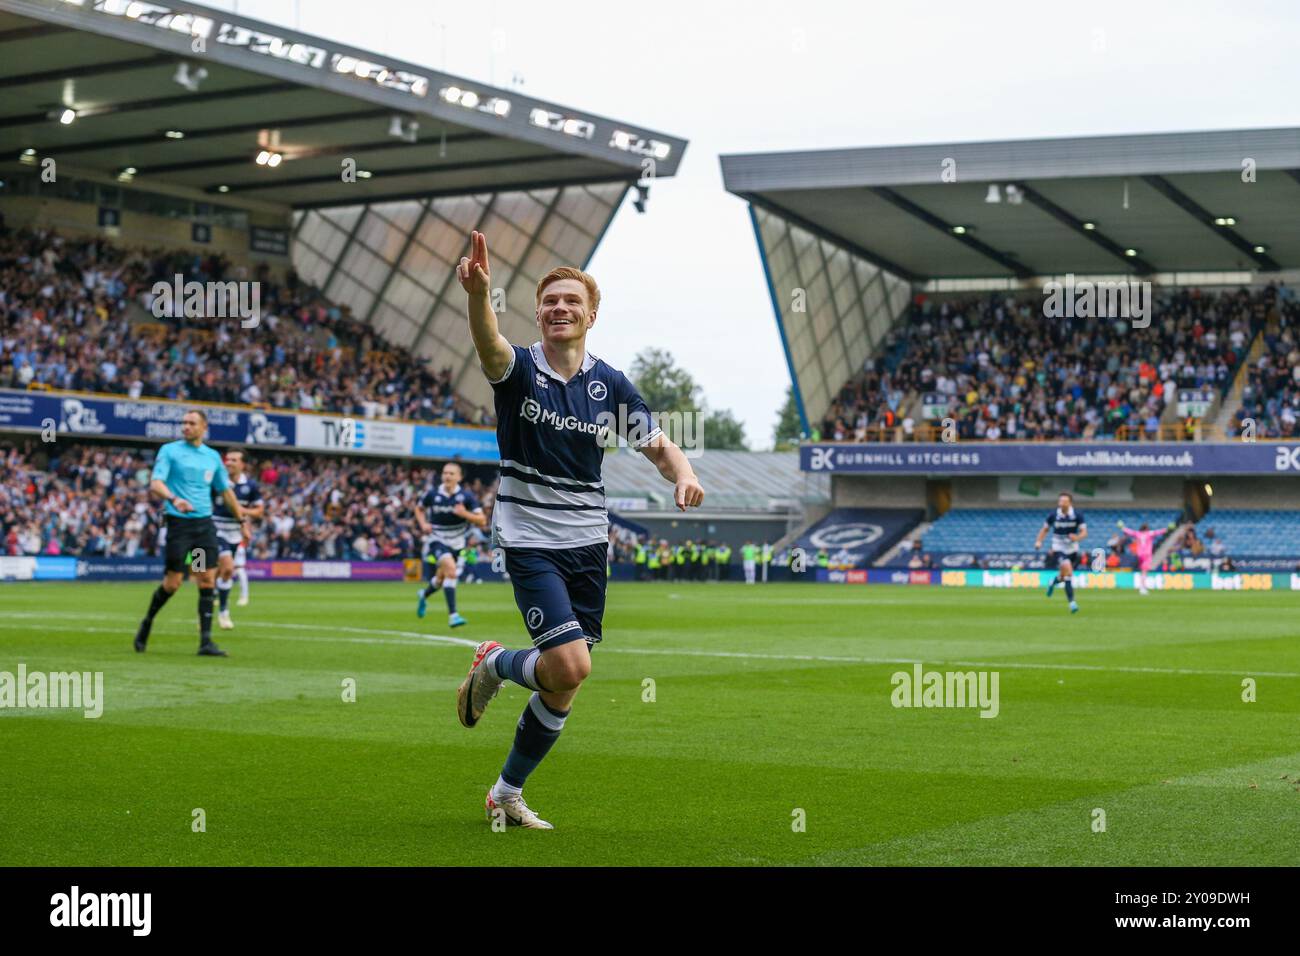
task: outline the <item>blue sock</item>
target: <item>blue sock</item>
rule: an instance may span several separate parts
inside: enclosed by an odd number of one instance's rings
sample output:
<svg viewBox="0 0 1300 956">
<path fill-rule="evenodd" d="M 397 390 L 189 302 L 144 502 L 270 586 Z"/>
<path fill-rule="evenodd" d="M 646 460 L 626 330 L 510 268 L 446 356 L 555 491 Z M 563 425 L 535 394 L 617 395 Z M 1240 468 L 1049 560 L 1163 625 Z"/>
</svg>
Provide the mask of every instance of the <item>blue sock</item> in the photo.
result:
<svg viewBox="0 0 1300 956">
<path fill-rule="evenodd" d="M 446 601 L 449 613 L 453 614 L 456 613 L 456 579 L 452 578 L 444 579 L 442 588 Z"/>
<path fill-rule="evenodd" d="M 536 647 L 517 650 L 501 650 L 490 661 L 492 667 L 499 678 L 512 681 L 530 690 L 538 691 L 543 689 L 537 680 L 535 673 L 536 664 L 542 654 Z"/>
<path fill-rule="evenodd" d="M 1064 583 L 1064 588 L 1068 601 L 1073 602 L 1074 600 L 1074 588 L 1073 590 L 1072 580 L 1066 580 Z"/>
<path fill-rule="evenodd" d="M 528 777 L 546 755 L 559 737 L 569 712 L 556 710 L 546 705 L 541 699 L 539 694 L 534 693 L 526 705 L 518 723 L 513 746 L 506 759 L 501 775 L 503 781 L 513 787 L 522 789 Z"/>
</svg>

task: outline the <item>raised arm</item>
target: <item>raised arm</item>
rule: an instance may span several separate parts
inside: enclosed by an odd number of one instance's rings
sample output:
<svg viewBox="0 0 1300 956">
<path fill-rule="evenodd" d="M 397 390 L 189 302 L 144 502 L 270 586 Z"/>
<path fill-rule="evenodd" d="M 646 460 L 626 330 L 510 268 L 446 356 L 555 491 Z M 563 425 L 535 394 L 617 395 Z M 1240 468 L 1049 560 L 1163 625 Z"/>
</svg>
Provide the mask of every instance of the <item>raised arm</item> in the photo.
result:
<svg viewBox="0 0 1300 956">
<path fill-rule="evenodd" d="M 471 235 L 471 256 L 462 258 L 457 267 L 457 276 L 468 297 L 467 308 L 472 339 L 482 367 L 490 381 L 500 380 L 505 374 L 513 357 L 513 350 L 507 339 L 499 332 L 497 318 L 491 306 L 490 266 L 485 235 L 475 230 Z"/>
</svg>

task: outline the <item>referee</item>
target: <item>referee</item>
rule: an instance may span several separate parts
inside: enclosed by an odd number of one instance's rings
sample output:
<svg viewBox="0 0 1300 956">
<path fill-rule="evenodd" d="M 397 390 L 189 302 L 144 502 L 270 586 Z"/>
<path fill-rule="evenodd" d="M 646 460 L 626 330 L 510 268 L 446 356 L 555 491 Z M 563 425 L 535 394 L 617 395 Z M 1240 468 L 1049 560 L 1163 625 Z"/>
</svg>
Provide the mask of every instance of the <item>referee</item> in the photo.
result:
<svg viewBox="0 0 1300 956">
<path fill-rule="evenodd" d="M 144 653 L 155 615 L 181 586 L 187 569 L 193 570 L 199 594 L 198 613 L 200 640 L 199 655 L 225 657 L 226 653 L 211 640 L 215 580 L 220 546 L 212 519 L 213 491 L 220 492 L 231 515 L 242 520 L 243 511 L 234 492 L 220 454 L 203 443 L 208 424 L 206 414 L 200 410 L 190 410 L 182 417 L 182 439 L 163 445 L 158 453 L 152 473 L 150 491 L 165 501 L 166 523 L 165 570 L 163 582 L 152 595 L 148 611 L 135 636 L 134 648 Z"/>
</svg>

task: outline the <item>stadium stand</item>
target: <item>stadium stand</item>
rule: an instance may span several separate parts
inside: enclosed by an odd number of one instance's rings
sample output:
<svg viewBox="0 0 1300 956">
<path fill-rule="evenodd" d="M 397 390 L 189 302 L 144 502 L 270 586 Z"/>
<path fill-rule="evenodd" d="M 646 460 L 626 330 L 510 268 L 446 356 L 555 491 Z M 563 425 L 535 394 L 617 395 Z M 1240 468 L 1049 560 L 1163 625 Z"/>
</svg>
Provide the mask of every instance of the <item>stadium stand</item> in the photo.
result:
<svg viewBox="0 0 1300 956">
<path fill-rule="evenodd" d="M 952 416 L 960 439 L 1152 439 L 1160 437 L 1162 417 L 1175 389 L 1195 387 L 1224 393 L 1232 384 L 1235 372 L 1268 318 L 1276 315 L 1277 286 L 1258 291 L 1181 289 L 1156 295 L 1150 329 L 1132 329 L 1128 320 L 1084 319 L 1045 323 L 1041 299 L 1013 298 L 1005 294 L 940 300 L 918 295 L 906 317 L 891 330 L 878 356 L 868 359 L 865 369 L 842 387 L 814 440 L 854 441 L 931 439 L 940 420 Z M 1286 309 L 1282 332 L 1273 336 L 1280 354 L 1266 369 L 1282 368 L 1295 348 L 1293 311 Z M 1262 389 L 1280 406 L 1283 374 L 1260 374 Z"/>
<path fill-rule="evenodd" d="M 0 236 L 0 387 L 38 387 L 337 413 L 363 417 L 492 424 L 490 412 L 457 399 L 450 386 L 450 369 L 433 372 L 430 364 L 386 342 L 380 333 L 326 300 L 290 272 L 284 282 L 275 282 L 264 268 L 255 277 L 261 286 L 261 327 L 257 336 L 246 335 L 235 318 L 154 318 L 152 285 L 183 273 L 187 281 L 220 281 L 238 277 L 222 256 L 198 256 L 178 250 L 123 249 L 101 240 L 68 238 L 50 230 L 21 230 Z"/>
<path fill-rule="evenodd" d="M 935 566 L 942 565 L 947 557 L 960 558 L 946 563 L 968 566 L 1009 566 L 1016 563 L 1032 566 L 1042 566 L 1042 552 L 1034 552 L 1033 543 L 1052 504 L 1039 508 L 978 508 L 950 510 L 932 524 L 921 540 L 921 550 Z M 1155 529 L 1162 529 L 1178 521 L 1180 516 L 1173 510 L 1094 508 L 1081 504 L 1080 508 L 1088 522 L 1089 537 L 1082 544 L 1089 556 L 1099 547 L 1107 551 L 1107 564 L 1112 567 L 1132 564 L 1128 541 L 1119 531 L 1117 523 L 1122 520 L 1128 527 L 1137 529 L 1144 523 Z M 911 555 L 906 551 L 890 560 L 890 565 L 906 565 Z"/>
<path fill-rule="evenodd" d="M 1196 528 L 1197 536 L 1202 543 L 1202 552 L 1208 551 L 1213 557 L 1228 555 L 1240 558 L 1270 558 L 1283 556 L 1300 557 L 1300 512 L 1281 510 L 1216 510 L 1207 515 Z"/>
<path fill-rule="evenodd" d="M 1241 406 L 1234 417 L 1228 433 L 1232 436 L 1239 435 L 1247 418 L 1256 422 L 1255 436 L 1265 438 L 1292 438 L 1300 434 L 1297 421 L 1300 416 L 1300 304 L 1293 290 L 1284 287 L 1281 291 L 1275 316 L 1270 319 L 1263 331 L 1258 357 L 1249 367 L 1247 380 L 1243 388 Z"/>
<path fill-rule="evenodd" d="M 58 442 L 52 449 L 34 440 L 0 446 L 0 554 L 65 555 L 96 557 L 131 557 L 161 554 L 158 538 L 163 514 L 147 490 L 154 449 Z M 412 508 L 437 469 L 389 461 L 278 454 L 252 462 L 267 509 L 266 519 L 255 524 L 249 557 L 358 560 L 420 557 L 420 543 L 413 534 Z M 466 482 L 490 511 L 495 481 L 467 476 Z"/>
</svg>

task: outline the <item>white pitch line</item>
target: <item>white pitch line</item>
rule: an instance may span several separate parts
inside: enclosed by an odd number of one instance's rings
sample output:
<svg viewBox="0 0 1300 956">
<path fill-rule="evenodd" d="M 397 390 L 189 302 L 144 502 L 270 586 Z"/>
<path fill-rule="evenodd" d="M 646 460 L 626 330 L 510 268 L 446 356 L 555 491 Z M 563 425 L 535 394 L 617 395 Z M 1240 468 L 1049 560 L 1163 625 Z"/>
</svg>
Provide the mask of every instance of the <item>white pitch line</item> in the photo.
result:
<svg viewBox="0 0 1300 956">
<path fill-rule="evenodd" d="M 1155 674 L 1186 676 L 1266 677 L 1292 679 L 1300 678 L 1300 673 L 1260 671 L 1247 668 L 1232 671 L 1203 669 L 1097 665 L 1065 662 L 1003 662 L 859 656 L 779 654 L 660 648 L 607 647 L 602 645 L 601 653 L 696 657 L 720 659 L 745 659 L 798 662 L 868 664 L 914 664 L 947 665 L 985 669 L 1078 671 L 1083 672 Z M 321 627 L 307 624 L 250 622 L 242 625 L 271 631 L 293 629 L 378 636 L 371 638 L 296 638 L 285 635 L 282 639 L 343 641 L 357 643 L 407 645 L 432 644 L 443 646 L 477 647 L 473 639 L 398 630 L 335 626 Z M 103 620 L 106 615 L 91 615 L 66 612 L 58 615 L 65 619 Z M 82 628 L 88 632 L 120 633 L 117 628 Z M 54 616 L 17 613 L 9 617 L 41 617 Z M 385 640 L 384 636 L 406 638 L 406 640 Z M 0 630 L 10 626 L 0 621 Z"/>
</svg>

